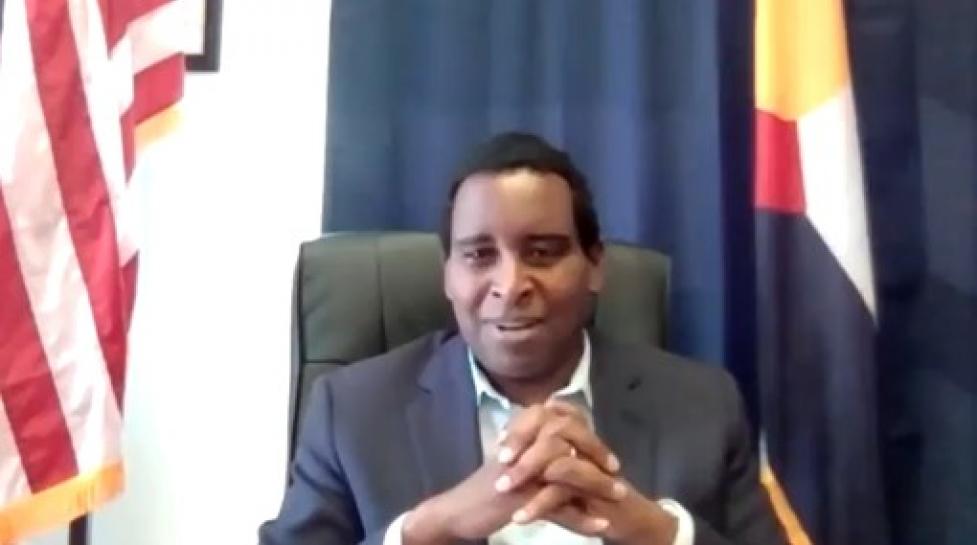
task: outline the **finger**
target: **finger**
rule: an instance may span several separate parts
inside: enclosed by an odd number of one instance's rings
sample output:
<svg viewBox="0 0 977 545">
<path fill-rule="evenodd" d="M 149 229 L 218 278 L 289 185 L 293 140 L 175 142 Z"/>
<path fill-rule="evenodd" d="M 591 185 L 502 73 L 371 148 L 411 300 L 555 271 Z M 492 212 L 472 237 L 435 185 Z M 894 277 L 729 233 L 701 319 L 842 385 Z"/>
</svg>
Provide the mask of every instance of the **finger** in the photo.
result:
<svg viewBox="0 0 977 545">
<path fill-rule="evenodd" d="M 581 511 L 594 518 L 602 518 L 613 522 L 601 532 L 602 538 L 616 542 L 622 541 L 622 532 L 633 526 L 636 509 L 636 505 L 643 504 L 647 508 L 658 512 L 655 516 L 672 517 L 655 502 L 646 498 L 637 490 L 629 490 L 627 502 L 615 501 L 608 501 L 602 498 L 590 496 L 586 497 L 577 497 L 574 501 Z"/>
<path fill-rule="evenodd" d="M 500 492 L 505 492 L 518 488 L 527 482 L 540 476 L 548 465 L 558 458 L 570 456 L 573 451 L 571 445 L 561 438 L 554 435 L 548 435 L 538 437 L 519 457 L 517 461 L 504 470 L 503 474 L 496 480 L 495 487 Z"/>
<path fill-rule="evenodd" d="M 626 498 L 629 493 L 629 488 L 621 479 L 615 478 L 605 473 L 591 462 L 578 458 L 563 457 L 555 460 L 544 469 L 542 476 L 544 482 L 563 485 L 578 491 L 580 495 L 601 498 L 608 501 L 618 502 Z"/>
<path fill-rule="evenodd" d="M 580 408 L 572 403 L 556 398 L 550 398 L 544 403 L 544 407 L 556 414 L 578 418 L 582 421 L 586 423 L 586 416 Z"/>
<path fill-rule="evenodd" d="M 562 415 L 547 420 L 540 431 L 540 435 L 558 435 L 566 441 L 582 456 L 589 459 L 609 473 L 617 473 L 620 469 L 620 462 L 590 428 L 588 423 L 572 416 Z"/>
<path fill-rule="evenodd" d="M 606 518 L 589 514 L 584 510 L 577 506 L 567 503 L 551 511 L 545 518 L 550 521 L 563 527 L 572 532 L 583 535 L 590 536 L 600 536 L 609 529 L 609 520 Z"/>
<path fill-rule="evenodd" d="M 534 405 L 527 408 L 514 418 L 500 436 L 498 442 L 499 449 L 497 455 L 500 464 L 511 464 L 534 442 L 547 417 L 547 413 L 542 405 Z"/>
<path fill-rule="evenodd" d="M 533 405 L 527 408 L 514 418 L 510 423 L 500 434 L 497 441 L 499 447 L 497 456 L 500 463 L 509 464 L 515 461 L 535 440 L 541 429 L 549 419 L 561 415 L 578 419 L 584 428 L 588 427 L 588 422 L 581 412 L 571 404 L 556 400 L 552 400 L 545 405 Z M 552 411 L 547 408 L 551 402 L 555 404 Z"/>
<path fill-rule="evenodd" d="M 544 487 L 534 495 L 519 509 L 514 512 L 512 518 L 513 523 L 526 524 L 547 516 L 550 512 L 567 503 L 573 498 L 571 491 L 568 488 L 556 485 L 549 485 Z"/>
</svg>

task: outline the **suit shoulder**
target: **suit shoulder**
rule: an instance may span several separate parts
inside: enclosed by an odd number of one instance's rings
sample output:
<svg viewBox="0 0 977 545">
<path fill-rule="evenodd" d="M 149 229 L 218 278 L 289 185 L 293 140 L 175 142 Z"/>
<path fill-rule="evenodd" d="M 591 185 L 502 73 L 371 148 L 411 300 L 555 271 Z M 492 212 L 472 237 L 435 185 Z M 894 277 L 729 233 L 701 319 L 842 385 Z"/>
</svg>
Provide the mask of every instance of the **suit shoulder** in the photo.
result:
<svg viewBox="0 0 977 545">
<path fill-rule="evenodd" d="M 361 393 L 365 390 L 382 391 L 389 394 L 392 390 L 415 385 L 417 380 L 425 365 L 443 343 L 445 334 L 441 331 L 425 335 L 382 354 L 348 364 L 318 379 L 322 381 L 328 381 L 334 391 L 352 390 Z"/>
<path fill-rule="evenodd" d="M 734 378 L 727 370 L 720 366 L 706 363 L 673 353 L 651 345 L 629 344 L 616 347 L 619 354 L 626 354 L 627 365 L 631 366 L 631 372 L 639 376 L 662 396 L 688 400 L 693 399 L 705 405 L 717 404 L 717 408 L 724 407 L 740 394 Z"/>
<path fill-rule="evenodd" d="M 661 374 L 680 381 L 702 382 L 713 383 L 724 380 L 724 376 L 728 374 L 723 368 L 680 355 L 650 344 L 630 341 L 623 341 L 600 334 L 596 339 L 601 348 L 601 352 L 616 365 L 624 365 L 630 368 L 629 372 L 651 377 Z"/>
<path fill-rule="evenodd" d="M 707 383 L 712 386 L 724 386 L 732 377 L 726 369 L 720 366 L 706 363 L 658 348 L 650 347 L 648 356 L 650 362 L 654 365 L 648 366 L 651 370 L 668 374 L 679 380 Z"/>
<path fill-rule="evenodd" d="M 629 361 L 634 375 L 640 376 L 649 406 L 668 414 L 668 425 L 678 429 L 695 429 L 704 435 L 711 435 L 707 430 L 713 430 L 717 436 L 729 437 L 729 433 L 738 428 L 745 415 L 742 397 L 733 377 L 726 369 L 649 346 L 632 348 L 634 356 Z"/>
</svg>

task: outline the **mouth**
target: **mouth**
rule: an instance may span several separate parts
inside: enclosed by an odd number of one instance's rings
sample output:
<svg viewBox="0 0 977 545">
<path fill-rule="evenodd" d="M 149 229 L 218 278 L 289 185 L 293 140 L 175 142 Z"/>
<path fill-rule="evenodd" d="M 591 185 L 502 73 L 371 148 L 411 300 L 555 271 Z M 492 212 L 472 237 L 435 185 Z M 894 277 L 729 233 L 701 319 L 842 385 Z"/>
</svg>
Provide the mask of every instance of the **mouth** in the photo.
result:
<svg viewBox="0 0 977 545">
<path fill-rule="evenodd" d="M 502 320 L 497 320 L 490 322 L 500 331 L 520 331 L 532 328 L 542 323 L 542 319 L 534 318 L 528 318 L 524 319 Z"/>
<path fill-rule="evenodd" d="M 489 322 L 491 329 L 499 340 L 514 342 L 527 340 L 536 336 L 544 320 L 536 318 L 516 319 L 495 320 Z"/>
</svg>

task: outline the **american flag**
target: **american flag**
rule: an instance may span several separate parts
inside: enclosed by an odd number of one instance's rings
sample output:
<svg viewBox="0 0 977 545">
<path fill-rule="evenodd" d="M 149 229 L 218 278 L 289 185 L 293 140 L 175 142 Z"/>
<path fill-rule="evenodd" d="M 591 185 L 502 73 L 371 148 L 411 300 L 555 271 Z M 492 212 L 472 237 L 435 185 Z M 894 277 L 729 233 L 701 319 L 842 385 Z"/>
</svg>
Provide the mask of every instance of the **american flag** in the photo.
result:
<svg viewBox="0 0 977 545">
<path fill-rule="evenodd" d="M 182 92 L 184 65 L 180 41 L 186 34 L 182 1 L 165 0 L 5 0 L 0 38 L 0 401 L 0 544 L 12 543 L 34 533 L 61 525 L 95 508 L 118 493 L 123 487 L 121 444 L 123 394 L 127 353 L 127 336 L 133 307 L 137 265 L 133 180 L 140 175 L 135 162 L 146 145 L 170 130 L 177 117 L 175 105 Z"/>
</svg>

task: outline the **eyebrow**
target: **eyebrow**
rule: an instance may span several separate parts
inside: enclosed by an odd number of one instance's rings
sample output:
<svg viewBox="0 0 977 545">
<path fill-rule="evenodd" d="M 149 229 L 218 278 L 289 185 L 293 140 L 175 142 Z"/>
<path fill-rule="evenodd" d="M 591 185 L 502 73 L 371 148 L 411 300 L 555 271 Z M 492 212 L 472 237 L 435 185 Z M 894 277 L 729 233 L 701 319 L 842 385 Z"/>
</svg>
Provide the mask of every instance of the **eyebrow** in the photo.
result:
<svg viewBox="0 0 977 545">
<path fill-rule="evenodd" d="M 492 237 L 486 234 L 479 234 L 475 235 L 469 236 L 455 239 L 454 244 L 460 246 L 468 246 L 487 243 L 492 241 Z"/>
<path fill-rule="evenodd" d="M 526 241 L 530 243 L 536 243 L 540 242 L 547 243 L 558 243 L 565 244 L 570 242 L 571 238 L 569 235 L 552 233 L 546 234 L 534 234 L 526 236 Z M 494 240 L 490 235 L 484 234 L 471 235 L 473 236 L 462 237 L 454 240 L 454 244 L 460 246 L 468 246 L 482 244 L 491 242 Z"/>
<path fill-rule="evenodd" d="M 552 243 L 569 244 L 572 238 L 568 235 L 562 234 L 534 234 L 526 237 L 528 242 L 532 243 L 535 242 Z"/>
</svg>

